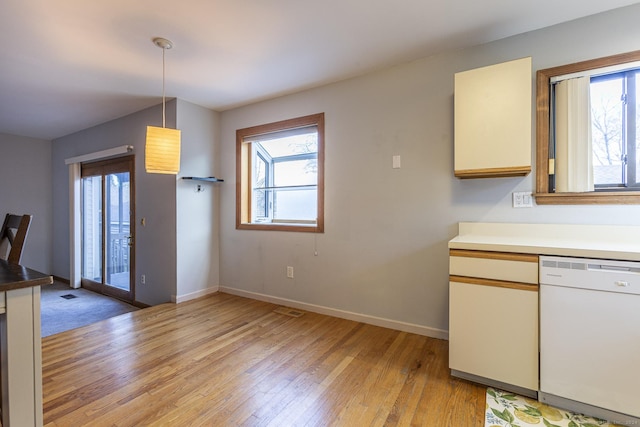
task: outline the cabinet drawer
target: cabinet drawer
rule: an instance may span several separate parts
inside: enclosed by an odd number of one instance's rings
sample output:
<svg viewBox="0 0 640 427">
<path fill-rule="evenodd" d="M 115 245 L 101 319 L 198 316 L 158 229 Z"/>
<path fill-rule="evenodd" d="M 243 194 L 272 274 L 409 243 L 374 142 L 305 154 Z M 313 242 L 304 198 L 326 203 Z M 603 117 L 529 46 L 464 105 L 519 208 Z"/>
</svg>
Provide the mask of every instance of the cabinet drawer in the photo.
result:
<svg viewBox="0 0 640 427">
<path fill-rule="evenodd" d="M 449 268 L 451 276 L 457 276 L 532 284 L 538 285 L 538 255 L 463 250 L 451 249 L 449 258 L 450 264 Z"/>
</svg>

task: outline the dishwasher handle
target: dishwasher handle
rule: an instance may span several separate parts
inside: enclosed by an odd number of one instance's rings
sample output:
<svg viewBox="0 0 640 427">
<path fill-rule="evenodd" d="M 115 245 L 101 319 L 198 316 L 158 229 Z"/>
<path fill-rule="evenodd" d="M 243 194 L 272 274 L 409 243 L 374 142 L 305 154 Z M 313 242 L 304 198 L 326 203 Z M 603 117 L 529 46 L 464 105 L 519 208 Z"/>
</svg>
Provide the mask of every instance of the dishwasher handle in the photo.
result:
<svg viewBox="0 0 640 427">
<path fill-rule="evenodd" d="M 592 270 L 606 272 L 608 271 L 613 272 L 620 272 L 633 273 L 640 274 L 640 267 L 622 266 L 606 264 L 596 264 L 588 263 L 588 270 Z"/>
</svg>

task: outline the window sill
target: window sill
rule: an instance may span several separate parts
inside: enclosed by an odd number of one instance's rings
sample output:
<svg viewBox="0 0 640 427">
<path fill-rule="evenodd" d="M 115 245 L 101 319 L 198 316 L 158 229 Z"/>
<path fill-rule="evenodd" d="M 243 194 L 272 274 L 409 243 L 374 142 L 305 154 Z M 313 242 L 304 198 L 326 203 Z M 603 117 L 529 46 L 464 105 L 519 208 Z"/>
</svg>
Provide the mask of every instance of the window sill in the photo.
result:
<svg viewBox="0 0 640 427">
<path fill-rule="evenodd" d="M 241 223 L 236 225 L 236 229 L 241 230 L 254 230 L 277 231 L 309 232 L 314 233 L 323 233 L 323 226 L 319 224 L 318 225 L 285 223 Z"/>
<path fill-rule="evenodd" d="M 591 204 L 595 205 L 614 204 L 640 204 L 640 192 L 621 191 L 617 192 L 597 192 L 575 193 L 536 193 L 534 196 L 538 205 L 586 205 Z"/>
</svg>

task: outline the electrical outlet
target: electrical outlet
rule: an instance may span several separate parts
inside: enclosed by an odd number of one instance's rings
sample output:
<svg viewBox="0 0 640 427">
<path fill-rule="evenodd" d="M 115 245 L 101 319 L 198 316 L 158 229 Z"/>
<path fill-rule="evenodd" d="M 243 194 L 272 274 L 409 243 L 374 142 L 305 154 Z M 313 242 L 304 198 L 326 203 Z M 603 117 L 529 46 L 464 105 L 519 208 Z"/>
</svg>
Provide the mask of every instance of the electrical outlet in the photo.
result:
<svg viewBox="0 0 640 427">
<path fill-rule="evenodd" d="M 399 155 L 394 155 L 392 158 L 392 168 L 395 169 L 400 169 L 401 167 L 401 156 Z"/>
<path fill-rule="evenodd" d="M 524 208 L 533 207 L 533 198 L 531 192 L 513 192 L 513 208 Z"/>
<path fill-rule="evenodd" d="M 141 284 L 145 284 L 146 282 L 146 275 L 142 274 L 140 278 L 141 280 Z"/>
<path fill-rule="evenodd" d="M 293 279 L 294 277 L 294 268 L 291 266 L 287 266 L 286 272 L 287 274 L 287 278 Z"/>
</svg>

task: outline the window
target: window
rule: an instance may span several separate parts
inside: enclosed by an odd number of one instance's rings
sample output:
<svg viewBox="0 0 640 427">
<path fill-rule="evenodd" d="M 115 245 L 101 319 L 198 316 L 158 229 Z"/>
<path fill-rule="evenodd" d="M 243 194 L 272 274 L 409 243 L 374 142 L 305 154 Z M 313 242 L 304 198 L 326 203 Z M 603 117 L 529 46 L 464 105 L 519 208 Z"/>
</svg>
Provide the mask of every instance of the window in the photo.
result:
<svg viewBox="0 0 640 427">
<path fill-rule="evenodd" d="M 324 224 L 324 113 L 236 130 L 236 171 L 237 175 L 236 212 L 236 229 L 249 229 L 314 232 L 323 232 Z"/>
<path fill-rule="evenodd" d="M 638 134 L 640 94 L 637 89 L 636 80 L 640 70 L 640 51 L 613 56 L 537 71 L 537 131 L 536 200 L 538 204 L 619 204 L 640 203 L 640 156 L 636 155 L 640 148 Z M 568 101 L 562 87 L 566 82 L 569 86 L 576 82 L 575 89 L 568 89 L 584 94 L 583 101 L 572 101 L 576 95 L 568 95 Z M 579 116 L 576 124 L 561 117 L 564 103 L 569 105 L 567 116 Z M 581 109 L 573 107 L 582 102 L 586 104 L 582 108 L 583 113 L 571 114 Z M 565 135 L 582 134 L 579 138 L 567 137 L 568 141 L 563 141 Z M 583 182 L 575 187 L 575 181 Z"/>
<path fill-rule="evenodd" d="M 637 174 L 640 146 L 636 130 L 640 121 L 637 115 L 638 107 L 640 100 L 636 84 L 640 70 L 636 68 L 629 71 L 592 76 L 590 80 L 590 95 L 592 119 L 592 138 L 594 182 L 595 190 L 610 190 L 632 188 L 640 189 L 640 178 Z"/>
</svg>

